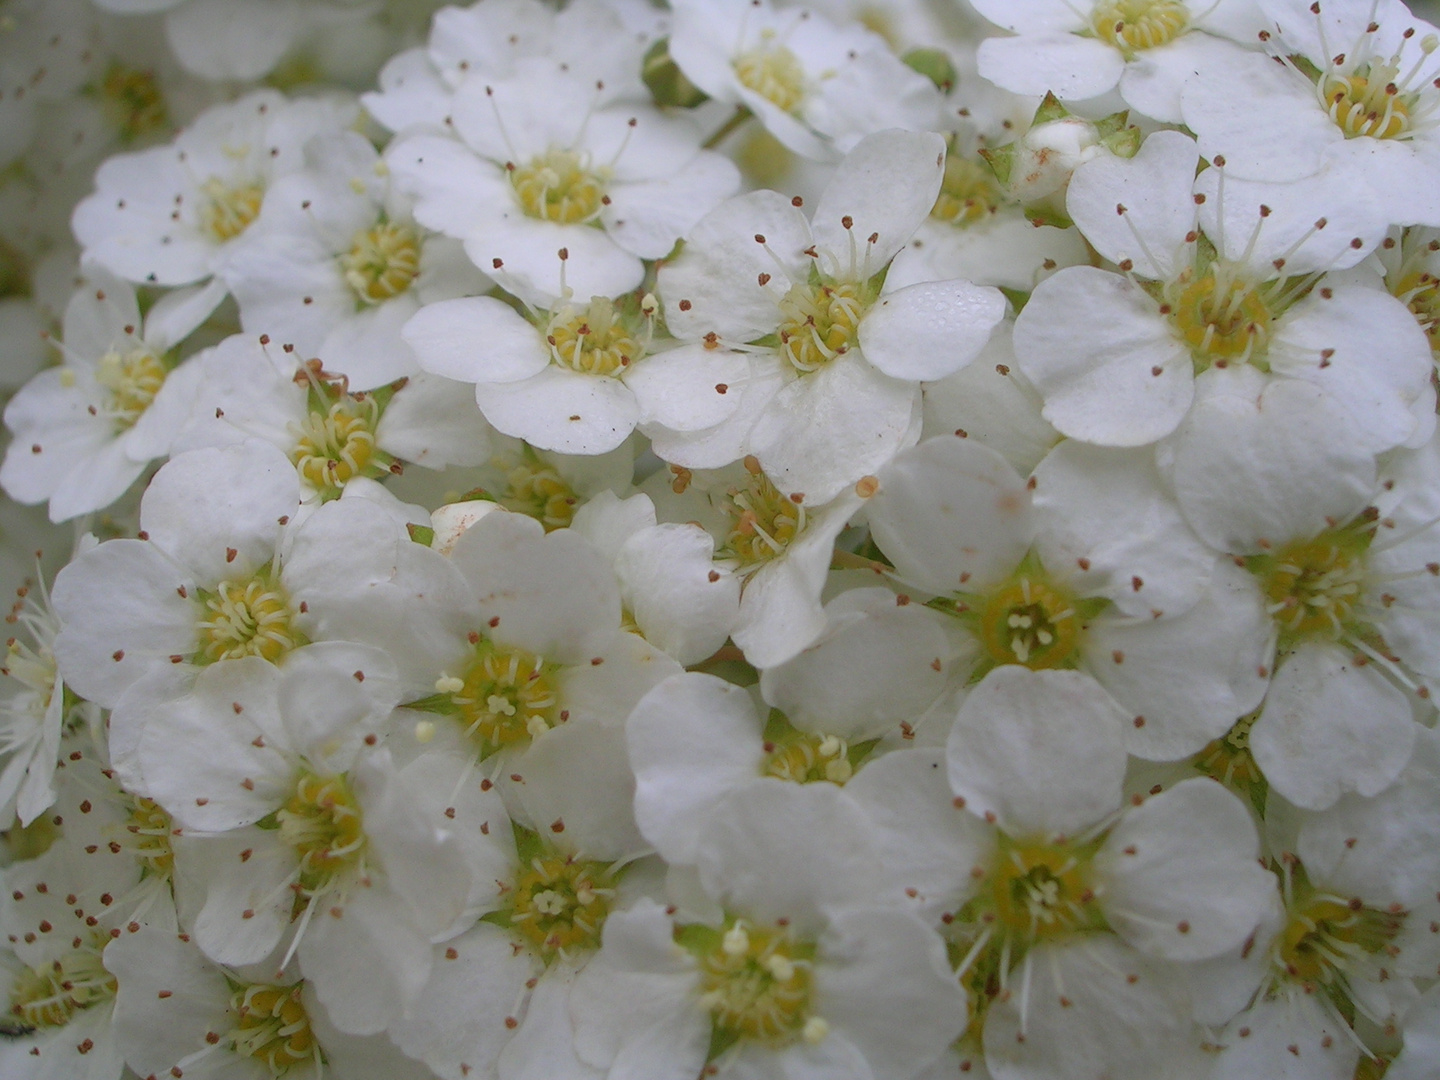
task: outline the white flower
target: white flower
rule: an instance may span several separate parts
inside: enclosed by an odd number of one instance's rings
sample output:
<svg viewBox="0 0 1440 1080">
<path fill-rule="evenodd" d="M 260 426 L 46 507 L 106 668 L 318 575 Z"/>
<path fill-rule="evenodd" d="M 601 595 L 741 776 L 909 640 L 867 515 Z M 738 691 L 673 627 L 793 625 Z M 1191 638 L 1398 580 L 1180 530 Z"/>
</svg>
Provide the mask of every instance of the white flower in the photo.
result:
<svg viewBox="0 0 1440 1080">
<path fill-rule="evenodd" d="M 369 390 L 420 371 L 399 329 L 423 304 L 488 288 L 489 281 L 471 264 L 455 241 L 429 234 L 414 223 L 404 202 L 391 192 L 384 163 L 368 141 L 353 131 L 315 137 L 306 147 L 307 168 L 278 180 L 268 193 L 259 219 L 225 250 L 222 272 L 240 306 L 242 327 L 253 334 L 265 333 L 280 343 L 293 345 L 303 357 L 318 357 L 333 373 L 345 375 L 354 390 Z"/>
<path fill-rule="evenodd" d="M 843 160 L 811 219 L 775 192 L 757 192 L 728 201 L 695 227 L 679 257 L 663 266 L 659 279 L 667 325 L 677 337 L 697 344 L 656 357 L 630 381 L 642 408 L 642 430 L 665 437 L 663 454 L 686 467 L 716 467 L 736 457 L 730 438 L 711 443 L 710 435 L 723 426 L 783 490 L 821 504 L 880 466 L 916 435 L 920 381 L 941 378 L 973 360 L 1004 313 L 1000 292 L 957 280 L 920 284 L 885 293 L 882 274 L 933 206 L 944 165 L 944 144 L 938 135 L 889 131 L 867 137 Z M 748 355 L 727 356 L 721 345 Z"/>
<path fill-rule="evenodd" d="M 170 352 L 206 313 L 206 302 L 194 289 L 172 292 L 151 308 L 142 322 L 133 287 L 95 266 L 67 305 L 60 348 L 65 363 L 37 374 L 7 405 L 4 418 L 14 437 L 0 466 L 0 482 L 17 502 L 32 503 L 48 500 L 51 519 L 57 522 L 105 508 L 119 498 L 154 459 L 168 455 L 201 376 L 195 364 L 177 365 Z"/>
<path fill-rule="evenodd" d="M 1197 134 L 1203 155 L 1212 160 L 1220 154 L 1237 176 L 1263 180 L 1293 180 L 1329 166 L 1344 175 L 1354 194 L 1364 190 L 1392 223 L 1440 225 L 1440 200 L 1429 180 L 1440 161 L 1439 88 L 1432 84 L 1440 70 L 1440 34 L 1427 22 L 1412 17 L 1403 3 L 1337 0 L 1316 5 L 1299 0 L 1263 0 L 1259 5 L 1277 31 L 1263 36 L 1269 55 L 1235 50 L 1217 51 L 1185 84 L 1182 101 L 1183 121 Z"/>
<path fill-rule="evenodd" d="M 98 7 L 121 14 L 146 14 L 164 11 L 166 39 L 183 65 L 190 71 L 207 79 L 251 81 L 268 74 L 297 40 L 305 26 L 302 16 L 305 0 L 95 0 Z"/>
<path fill-rule="evenodd" d="M 340 98 L 288 99 L 273 91 L 259 90 L 235 102 L 208 109 L 168 146 L 113 156 L 96 173 L 96 192 L 78 204 L 71 223 L 86 257 L 135 283 L 178 285 L 204 282 L 212 277 L 229 242 L 243 233 L 259 215 L 266 191 L 276 178 L 304 167 L 303 146 L 313 135 L 339 131 L 355 118 L 356 106 Z M 216 305 L 225 297 L 224 285 L 217 282 L 205 293 Z"/>
<path fill-rule="evenodd" d="M 879 1075 L 911 1078 L 932 1062 L 964 1026 L 965 997 L 950 975 L 939 939 L 912 915 L 876 903 L 878 870 L 869 830 L 860 814 L 833 785 L 763 784 L 737 791 L 721 803 L 701 836 L 699 886 L 720 910 L 713 922 L 676 925 L 655 902 L 642 901 L 607 920 L 603 949 L 578 978 L 571 1004 L 580 1059 L 603 1070 L 623 1062 L 641 1076 L 693 1075 L 710 1061 L 719 1075 Z M 892 1025 L 904 1025 L 904 1040 L 888 1038 Z"/>
<path fill-rule="evenodd" d="M 557 68 L 553 60 L 539 59 L 516 66 L 516 75 L 495 79 L 475 74 L 457 90 L 449 115 L 454 138 L 422 130 L 401 136 L 385 154 L 400 189 L 415 198 L 415 217 L 422 224 L 465 242 L 468 256 L 484 271 L 504 269 L 526 300 L 564 295 L 567 284 L 578 297 L 619 295 L 641 284 L 643 260 L 664 257 L 693 224 L 738 185 L 738 172 L 728 160 L 700 148 L 700 132 L 688 117 L 664 115 L 644 104 L 607 103 L 594 83 Z M 556 252 L 567 250 L 563 280 Z"/>
<path fill-rule="evenodd" d="M 1093 0 L 1078 5 L 1052 0 L 1015 5 L 1002 0 L 974 0 L 977 11 L 1018 36 L 988 38 L 979 50 L 979 73 L 1010 91 L 1037 96 L 1051 90 L 1064 100 L 1093 99 L 1116 87 L 1127 104 L 1166 124 L 1181 122 L 1180 93 L 1188 75 L 1213 63 L 1216 55 L 1235 51 L 1224 39 L 1249 43 L 1265 22 L 1248 0 Z"/>
<path fill-rule="evenodd" d="M 1371 451 L 1422 441 L 1431 429 L 1419 417 L 1430 394 L 1428 349 L 1407 311 L 1375 291 L 1315 280 L 1318 272 L 1351 265 L 1384 236 L 1385 223 L 1365 200 L 1349 201 L 1343 177 L 1327 172 L 1290 186 L 1240 183 L 1214 167 L 1195 177 L 1198 150 L 1183 134 L 1161 131 L 1148 138 L 1134 158 L 1104 157 L 1080 166 L 1068 189 L 1067 206 L 1084 234 L 1125 276 L 1093 267 L 1070 267 L 1041 283 L 1016 322 L 1015 346 L 1021 369 L 1045 399 L 1044 417 L 1065 435 L 1104 445 L 1137 447 L 1167 435 L 1184 419 L 1200 386 L 1244 365 L 1273 381 L 1297 380 L 1318 386 L 1357 420 L 1356 432 Z"/>
<path fill-rule="evenodd" d="M 882 38 L 857 24 L 837 25 L 825 16 L 807 8 L 776 10 L 762 0 L 677 0 L 668 51 L 687 78 L 712 98 L 748 108 L 782 144 L 805 157 L 827 162 L 852 149 L 862 137 L 885 129 L 928 130 L 937 126 L 939 97 L 929 80 L 901 63 Z"/>
</svg>

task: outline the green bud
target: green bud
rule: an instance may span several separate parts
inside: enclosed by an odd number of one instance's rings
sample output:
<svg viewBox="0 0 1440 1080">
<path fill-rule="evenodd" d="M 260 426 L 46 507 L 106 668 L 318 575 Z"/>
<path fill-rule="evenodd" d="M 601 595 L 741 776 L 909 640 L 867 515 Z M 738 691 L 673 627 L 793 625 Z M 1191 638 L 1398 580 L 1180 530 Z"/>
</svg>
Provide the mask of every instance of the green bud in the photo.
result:
<svg viewBox="0 0 1440 1080">
<path fill-rule="evenodd" d="M 642 64 L 642 78 L 658 105 L 694 108 L 709 99 L 706 94 L 689 81 L 673 60 L 668 51 L 668 38 L 661 38 L 654 43 L 647 53 Z"/>
<path fill-rule="evenodd" d="M 915 48 L 903 55 L 902 62 L 915 71 L 927 77 L 942 91 L 949 91 L 955 84 L 958 75 L 950 57 L 944 50 L 926 48 Z"/>
</svg>

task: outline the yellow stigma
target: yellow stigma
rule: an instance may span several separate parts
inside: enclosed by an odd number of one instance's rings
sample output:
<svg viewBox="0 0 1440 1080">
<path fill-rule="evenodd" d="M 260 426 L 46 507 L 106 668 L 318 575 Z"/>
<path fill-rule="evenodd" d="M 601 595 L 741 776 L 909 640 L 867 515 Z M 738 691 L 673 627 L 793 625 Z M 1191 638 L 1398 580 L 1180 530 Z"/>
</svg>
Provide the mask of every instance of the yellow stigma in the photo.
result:
<svg viewBox="0 0 1440 1080">
<path fill-rule="evenodd" d="M 291 796 L 276 813 L 280 839 L 294 849 L 299 857 L 299 884 L 304 892 L 312 895 L 324 888 L 341 872 L 358 865 L 362 860 L 366 844 L 359 803 L 343 776 L 320 776 L 303 769 L 296 779 Z"/>
<path fill-rule="evenodd" d="M 478 746 L 481 759 L 505 747 L 525 744 L 565 719 L 560 714 L 556 678 L 559 668 L 519 648 L 505 648 L 477 635 L 474 652 L 462 675 L 443 686 L 437 683 L 437 690 L 448 696 L 448 704 L 467 733 Z"/>
<path fill-rule="evenodd" d="M 1105 925 L 1096 901 L 1093 858 L 1099 842 L 1080 844 L 1015 841 L 1001 835 L 987 890 L 980 899 L 989 903 L 989 912 L 1004 930 L 1028 942 Z"/>
<path fill-rule="evenodd" d="M 1347 138 L 1366 136 L 1379 139 L 1398 138 L 1409 132 L 1411 127 L 1410 109 L 1416 103 L 1414 94 L 1401 94 L 1392 79 L 1398 72 L 1387 64 L 1366 65 L 1364 74 L 1322 76 L 1317 86 L 1317 92 L 1330 117 Z"/>
<path fill-rule="evenodd" d="M 556 854 L 545 854 L 534 857 L 522 867 L 514 886 L 510 924 L 548 965 L 559 955 L 599 949 L 602 928 L 614 896 L 608 864 L 564 857 Z"/>
<path fill-rule="evenodd" d="M 710 1011 L 715 1028 L 728 1040 L 744 1038 L 779 1047 L 809 1034 L 811 1023 L 812 968 L 816 946 L 797 939 L 789 927 L 768 928 L 733 918 L 727 920 L 722 932 L 712 932 L 710 946 L 698 954 L 701 983 L 701 1004 Z"/>
<path fill-rule="evenodd" d="M 1247 558 L 1246 565 L 1260 579 L 1268 610 L 1279 627 L 1282 649 L 1301 639 L 1317 637 L 1336 640 L 1353 628 L 1364 591 L 1365 556 L 1374 533 L 1374 517 L 1367 515 L 1348 525 L 1326 530 L 1312 539 L 1294 541 L 1274 553 Z"/>
<path fill-rule="evenodd" d="M 287 592 L 266 567 L 249 579 L 220 582 L 213 590 L 196 590 L 206 617 L 197 624 L 200 646 L 194 661 L 203 664 L 249 656 L 259 656 L 273 663 L 293 649 L 308 642 L 292 624 L 294 612 Z"/>
<path fill-rule="evenodd" d="M 420 239 L 414 227 L 394 222 L 382 222 L 355 235 L 350 251 L 339 258 L 345 279 L 363 304 L 380 304 L 407 290 L 419 275 Z"/>
<path fill-rule="evenodd" d="M 100 85 L 100 90 L 104 111 L 117 129 L 122 143 L 128 143 L 166 127 L 169 121 L 165 100 L 153 72 L 131 68 L 115 63 L 107 71 Z"/>
<path fill-rule="evenodd" d="M 1243 280 L 1212 269 L 1196 276 L 1188 272 L 1166 287 L 1166 304 L 1172 324 L 1182 341 L 1190 348 L 1197 373 L 1213 365 L 1222 368 L 1231 364 L 1257 360 L 1263 357 L 1268 343 L 1273 315 L 1260 289 Z"/>
<path fill-rule="evenodd" d="M 580 224 L 589 222 L 598 217 L 605 202 L 606 170 L 591 169 L 587 156 L 570 150 L 552 149 L 534 158 L 528 165 L 509 167 L 509 177 L 523 210 L 529 217 L 565 224 Z"/>
<path fill-rule="evenodd" d="M 227 1035 L 236 1053 L 257 1059 L 267 1067 L 273 1077 L 280 1078 L 297 1066 L 309 1066 L 318 1073 L 322 1057 L 301 998 L 301 983 L 290 986 L 256 985 L 243 986 L 232 993 L 231 1007 L 237 1018 L 236 1025 Z"/>
<path fill-rule="evenodd" d="M 850 749 L 846 741 L 833 736 L 825 736 L 807 732 L 795 731 L 782 741 L 765 743 L 766 757 L 761 769 L 762 774 L 799 783 L 826 781 L 842 786 L 853 776 L 854 770 L 847 755 Z"/>
<path fill-rule="evenodd" d="M 984 163 L 965 158 L 952 150 L 947 156 L 941 188 L 930 214 L 932 218 L 949 223 L 957 227 L 965 227 L 989 219 L 1006 201 L 1002 188 L 994 174 Z"/>
<path fill-rule="evenodd" d="M 154 801 L 144 797 L 131 797 L 132 806 L 124 828 L 128 838 L 126 844 L 141 862 L 147 873 L 168 878 L 173 869 L 174 859 L 170 838 L 172 825 L 170 815 Z"/>
<path fill-rule="evenodd" d="M 527 446 L 524 458 L 507 469 L 507 490 L 495 501 L 508 510 L 525 514 L 541 522 L 547 533 L 560 528 L 568 527 L 580 502 L 579 497 L 553 466 L 541 460 Z"/>
<path fill-rule="evenodd" d="M 117 430 L 125 430 L 133 426 L 149 407 L 166 379 L 167 373 L 165 366 L 148 348 L 140 347 L 125 352 L 109 351 L 99 360 L 95 372 L 96 381 L 108 392 L 107 412 L 113 417 Z"/>
<path fill-rule="evenodd" d="M 1273 961 L 1288 977 L 1312 990 L 1321 988 L 1346 994 L 1346 980 L 1351 968 L 1385 949 L 1401 931 L 1405 912 L 1390 912 L 1364 906 L 1359 901 L 1323 892 L 1310 883 L 1301 866 L 1292 863 L 1287 890 L 1287 923 L 1274 944 Z"/>
<path fill-rule="evenodd" d="M 1096 5 L 1091 18 L 1091 27 L 1097 38 L 1112 45 L 1127 55 L 1167 44 L 1182 34 L 1188 25 L 1189 12 L 1182 0 L 1106 0 Z"/>
<path fill-rule="evenodd" d="M 212 177 L 203 184 L 200 189 L 206 200 L 200 211 L 200 225 L 216 242 L 223 243 L 237 237 L 246 230 L 259 214 L 265 191 L 263 183 L 242 184 L 230 187 L 218 178 Z"/>
<path fill-rule="evenodd" d="M 381 409 L 373 396 L 358 397 L 343 395 L 339 399 L 312 409 L 301 423 L 299 437 L 291 456 L 300 474 L 317 492 L 332 498 L 338 496 L 346 483 L 353 478 L 376 470 L 376 433 Z"/>
<path fill-rule="evenodd" d="M 113 999 L 118 982 L 103 966 L 102 953 L 109 937 L 101 936 L 82 943 L 51 963 L 20 971 L 13 982 L 9 1012 L 26 1031 L 64 1027 L 79 1012 Z"/>
<path fill-rule="evenodd" d="M 1038 567 L 1025 569 L 985 597 L 977 607 L 979 636 L 987 658 L 993 665 L 1018 664 L 1037 670 L 1076 666 L 1083 627 L 1075 596 L 1055 583 Z"/>
<path fill-rule="evenodd" d="M 801 373 L 813 372 L 855 345 L 860 322 L 875 297 L 867 285 L 845 282 L 832 284 L 797 284 L 792 286 L 780 303 L 782 320 L 778 332 L 782 355 Z"/>
<path fill-rule="evenodd" d="M 767 40 L 763 45 L 746 51 L 735 58 L 733 64 L 739 83 L 787 113 L 793 113 L 800 105 L 805 95 L 805 72 L 797 57 L 786 46 Z"/>
<path fill-rule="evenodd" d="M 763 473 L 756 459 L 752 456 L 745 458 L 745 467 L 750 476 L 744 488 L 731 488 L 719 508 L 730 518 L 731 527 L 721 551 L 723 555 L 737 559 L 743 568 L 756 567 L 782 554 L 806 526 L 806 513 L 801 502 L 785 497 Z"/>
<path fill-rule="evenodd" d="M 634 332 L 609 298 L 595 296 L 586 307 L 577 309 L 566 303 L 552 314 L 546 328 L 546 338 L 553 361 L 561 366 L 583 374 L 615 376 L 644 355 L 645 347 L 639 334 Z"/>
</svg>

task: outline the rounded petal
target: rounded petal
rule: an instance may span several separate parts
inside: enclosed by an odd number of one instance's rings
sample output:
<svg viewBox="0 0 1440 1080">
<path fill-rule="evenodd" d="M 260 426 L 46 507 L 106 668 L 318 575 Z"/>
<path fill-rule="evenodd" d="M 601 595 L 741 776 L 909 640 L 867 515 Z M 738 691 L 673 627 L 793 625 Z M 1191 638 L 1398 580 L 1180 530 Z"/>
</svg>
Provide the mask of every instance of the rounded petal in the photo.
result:
<svg viewBox="0 0 1440 1080">
<path fill-rule="evenodd" d="M 928 381 L 943 378 L 971 362 L 979 354 L 1005 313 L 1005 299 L 998 289 L 974 285 L 964 280 L 915 284 L 883 296 L 864 317 L 859 328 L 859 341 L 866 359 L 884 374 L 901 380 Z"/>
<path fill-rule="evenodd" d="M 518 382 L 476 385 L 475 398 L 487 420 L 500 432 L 524 439 L 538 448 L 570 454 L 597 455 L 617 448 L 632 433 L 640 415 L 634 394 L 619 379 L 578 373 L 552 364 L 531 377 Z"/>
</svg>

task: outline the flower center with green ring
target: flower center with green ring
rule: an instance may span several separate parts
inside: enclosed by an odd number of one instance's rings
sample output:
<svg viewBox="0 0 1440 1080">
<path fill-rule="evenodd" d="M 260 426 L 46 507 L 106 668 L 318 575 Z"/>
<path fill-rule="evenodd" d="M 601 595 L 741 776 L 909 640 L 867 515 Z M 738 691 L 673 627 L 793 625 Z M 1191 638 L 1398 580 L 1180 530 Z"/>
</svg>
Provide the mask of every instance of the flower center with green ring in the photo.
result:
<svg viewBox="0 0 1440 1080">
<path fill-rule="evenodd" d="M 566 304 L 553 312 L 545 329 L 545 337 L 554 363 L 579 373 L 591 375 L 614 376 L 645 355 L 646 347 L 641 334 L 631 327 L 610 298 L 596 296 L 586 307 L 576 308 Z"/>
<path fill-rule="evenodd" d="M 95 379 L 108 393 L 106 412 L 113 417 L 117 430 L 123 431 L 131 428 L 151 405 L 166 379 L 167 370 L 163 362 L 148 349 L 141 347 L 122 352 L 116 351 L 107 352 L 99 361 L 95 370 Z"/>
<path fill-rule="evenodd" d="M 199 644 L 195 662 L 203 664 L 255 655 L 274 663 L 290 651 L 308 642 L 293 624 L 294 612 L 287 590 L 272 575 L 268 566 L 247 579 L 222 581 L 212 590 L 197 590 L 197 596 L 204 607 L 204 618 L 198 622 Z"/>
<path fill-rule="evenodd" d="M 1263 357 L 1268 345 L 1274 314 L 1267 302 L 1265 291 L 1242 279 L 1213 269 L 1197 274 L 1189 270 L 1165 289 L 1169 317 L 1178 336 L 1190 348 L 1197 374 L 1213 365 L 1222 368 L 1234 363 L 1244 363 Z"/>
<path fill-rule="evenodd" d="M 1269 612 L 1279 628 L 1282 649 L 1302 639 L 1317 638 L 1337 640 L 1354 628 L 1363 598 L 1367 552 L 1375 531 L 1374 515 L 1367 514 L 1346 525 L 1328 529 L 1312 539 L 1297 540 L 1272 553 L 1246 558 L 1246 566 L 1259 579 Z"/>
<path fill-rule="evenodd" d="M 508 176 L 523 212 L 531 218 L 565 224 L 584 224 L 597 219 L 606 201 L 605 186 L 608 179 L 603 170 L 593 170 L 586 155 L 569 150 L 552 148 L 523 166 L 507 165 Z"/>
<path fill-rule="evenodd" d="M 309 1066 L 318 1070 L 321 1059 L 321 1050 L 313 1032 L 301 996 L 301 983 L 292 986 L 250 985 L 241 987 L 232 993 L 231 1008 L 239 1019 L 227 1037 L 237 1054 L 257 1059 L 267 1067 L 273 1077 L 280 1078 L 299 1066 Z"/>
<path fill-rule="evenodd" d="M 522 649 L 500 646 L 480 636 L 460 677 L 445 676 L 436 682 L 437 696 L 448 699 L 447 705 L 479 750 L 482 759 L 505 747 L 524 745 L 561 721 L 557 685 L 558 665 L 545 663 L 542 659 Z"/>
<path fill-rule="evenodd" d="M 720 553 L 738 560 L 744 569 L 754 568 L 784 553 L 789 544 L 805 529 L 807 514 L 802 504 L 783 495 L 763 473 L 756 458 L 748 455 L 744 465 L 750 476 L 744 487 L 731 488 L 718 508 L 730 519 L 730 529 Z"/>
<path fill-rule="evenodd" d="M 1097 38 L 1114 46 L 1127 56 L 1167 44 L 1184 33 L 1189 23 L 1189 9 L 1181 0 L 1105 0 L 1094 8 L 1091 18 L 1091 28 Z"/>
<path fill-rule="evenodd" d="M 408 290 L 420 273 L 420 236 L 414 227 L 400 223 L 384 221 L 367 230 L 357 233 L 349 251 L 339 258 L 344 278 L 363 304 L 380 304 Z"/>
<path fill-rule="evenodd" d="M 733 65 L 738 81 L 745 87 L 771 103 L 783 112 L 793 114 L 805 97 L 805 72 L 797 57 L 787 47 L 768 39 L 762 44 L 735 57 Z"/>
<path fill-rule="evenodd" d="M 984 221 L 996 213 L 1007 201 L 1002 188 L 992 170 L 984 163 L 961 156 L 952 149 L 947 155 L 942 185 L 930 213 L 931 218 L 962 228 Z"/>
<path fill-rule="evenodd" d="M 358 866 L 363 859 L 366 843 L 360 806 L 345 777 L 339 775 L 321 776 L 304 769 L 297 778 L 291 795 L 276 814 L 280 839 L 294 849 L 299 857 L 299 883 L 303 892 L 312 896 L 323 890 L 342 872 Z"/>
<path fill-rule="evenodd" d="M 722 1042 L 729 1043 L 744 1039 L 779 1048 L 800 1038 L 817 1043 L 829 1028 L 812 1014 L 812 971 L 816 950 L 813 943 L 798 938 L 788 926 L 765 927 L 737 918 L 728 918 L 722 929 L 703 928 L 704 933 L 683 927 L 678 936 L 684 941 L 695 937 L 692 949 L 699 963 L 701 1005 L 711 1013 L 713 1024 Z"/>
<path fill-rule="evenodd" d="M 104 968 L 101 953 L 110 938 L 100 936 L 81 943 L 51 963 L 20 971 L 12 985 L 9 1013 L 24 1030 L 31 1031 L 64 1027 L 80 1012 L 114 999 L 118 981 Z"/>
<path fill-rule="evenodd" d="M 548 964 L 560 955 L 599 949 L 602 928 L 614 897 L 609 864 L 571 858 L 552 853 L 535 856 L 522 865 L 514 886 L 509 924 Z"/>
<path fill-rule="evenodd" d="M 218 178 L 212 177 L 199 188 L 206 199 L 199 212 L 200 226 L 216 243 L 223 243 L 233 239 L 245 231 L 259 215 L 265 192 L 263 183 L 240 184 L 230 187 Z"/>
<path fill-rule="evenodd" d="M 856 345 L 860 322 L 874 300 L 873 290 L 869 286 L 850 282 L 793 284 L 780 302 L 781 322 L 777 331 L 781 354 L 802 375 L 817 370 Z"/>
</svg>

